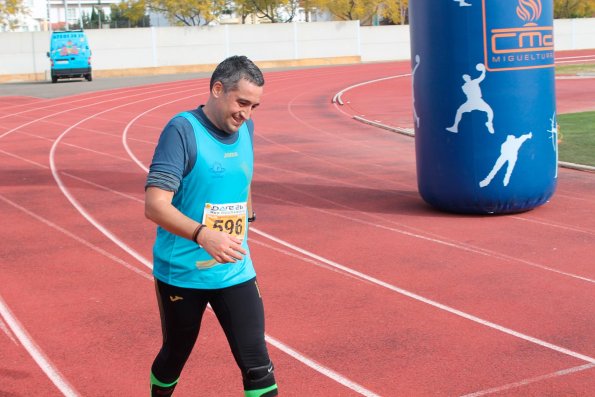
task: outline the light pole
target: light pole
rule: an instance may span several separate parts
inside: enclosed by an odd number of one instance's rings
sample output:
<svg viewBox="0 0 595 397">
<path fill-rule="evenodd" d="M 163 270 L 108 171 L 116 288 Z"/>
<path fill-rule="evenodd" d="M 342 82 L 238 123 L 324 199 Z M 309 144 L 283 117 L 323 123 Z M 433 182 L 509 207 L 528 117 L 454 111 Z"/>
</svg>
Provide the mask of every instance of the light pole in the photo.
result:
<svg viewBox="0 0 595 397">
<path fill-rule="evenodd" d="M 82 10 L 81 5 L 81 0 L 78 0 L 78 10 L 79 22 L 79 26 L 80 30 L 83 30 Z"/>
<path fill-rule="evenodd" d="M 65 27 L 64 25 L 65 30 L 69 30 L 68 17 L 68 5 L 67 1 L 69 0 L 63 0 L 64 7 L 65 21 Z"/>
<path fill-rule="evenodd" d="M 403 4 L 402 0 L 399 0 L 400 8 L 400 16 L 401 22 L 400 20 L 401 25 L 404 25 L 404 11 Z"/>
<path fill-rule="evenodd" d="M 47 22 L 47 27 L 48 31 L 52 31 L 51 19 L 50 4 L 50 0 L 46 0 L 46 4 Z"/>
</svg>

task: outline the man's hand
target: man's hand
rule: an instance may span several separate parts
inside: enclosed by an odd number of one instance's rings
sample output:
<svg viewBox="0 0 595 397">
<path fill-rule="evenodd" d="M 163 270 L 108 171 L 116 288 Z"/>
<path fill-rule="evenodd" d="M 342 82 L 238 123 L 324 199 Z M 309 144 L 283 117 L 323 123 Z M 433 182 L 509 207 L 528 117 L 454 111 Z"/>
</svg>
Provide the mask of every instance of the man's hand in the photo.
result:
<svg viewBox="0 0 595 397">
<path fill-rule="evenodd" d="M 242 240 L 229 234 L 215 230 L 210 229 L 205 227 L 200 233 L 196 241 L 219 263 L 234 263 L 238 260 L 240 260 L 248 253 L 241 247 Z"/>
</svg>

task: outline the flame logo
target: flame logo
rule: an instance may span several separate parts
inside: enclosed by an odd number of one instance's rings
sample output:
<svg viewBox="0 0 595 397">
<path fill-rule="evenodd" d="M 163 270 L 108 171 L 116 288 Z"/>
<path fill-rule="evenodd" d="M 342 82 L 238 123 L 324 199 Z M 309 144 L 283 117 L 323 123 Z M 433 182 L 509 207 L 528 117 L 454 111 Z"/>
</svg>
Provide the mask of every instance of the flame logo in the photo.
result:
<svg viewBox="0 0 595 397">
<path fill-rule="evenodd" d="M 524 26 L 533 26 L 537 24 L 533 22 L 540 18 L 542 11 L 542 7 L 541 0 L 519 0 L 519 4 L 516 10 L 517 14 L 523 21 L 527 22 Z"/>
</svg>

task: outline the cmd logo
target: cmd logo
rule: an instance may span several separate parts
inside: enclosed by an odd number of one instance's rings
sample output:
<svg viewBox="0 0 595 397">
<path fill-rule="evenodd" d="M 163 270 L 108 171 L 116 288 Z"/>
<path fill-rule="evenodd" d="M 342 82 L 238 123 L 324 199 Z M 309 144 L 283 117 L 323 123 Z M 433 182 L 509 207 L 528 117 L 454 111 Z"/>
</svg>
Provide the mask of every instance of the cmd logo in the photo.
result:
<svg viewBox="0 0 595 397">
<path fill-rule="evenodd" d="M 525 69 L 554 67 L 554 41 L 552 19 L 544 16 L 544 11 L 541 0 L 483 0 L 484 49 L 485 63 L 488 70 L 493 71 L 520 70 Z M 542 23 L 541 19 L 551 23 L 550 25 Z M 510 5 L 503 7 L 503 2 Z M 548 14 L 551 18 L 551 8 Z"/>
</svg>

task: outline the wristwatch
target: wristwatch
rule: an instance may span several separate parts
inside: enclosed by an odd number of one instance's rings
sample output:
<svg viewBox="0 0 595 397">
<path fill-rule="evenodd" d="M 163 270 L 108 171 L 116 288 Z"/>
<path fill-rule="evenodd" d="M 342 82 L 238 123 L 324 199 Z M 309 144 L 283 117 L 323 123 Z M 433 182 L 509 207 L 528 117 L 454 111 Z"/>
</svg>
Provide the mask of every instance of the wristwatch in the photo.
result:
<svg viewBox="0 0 595 397">
<path fill-rule="evenodd" d="M 256 220 L 256 216 L 254 210 L 252 213 L 252 216 L 248 218 L 247 219 L 248 222 L 254 222 Z"/>
</svg>

